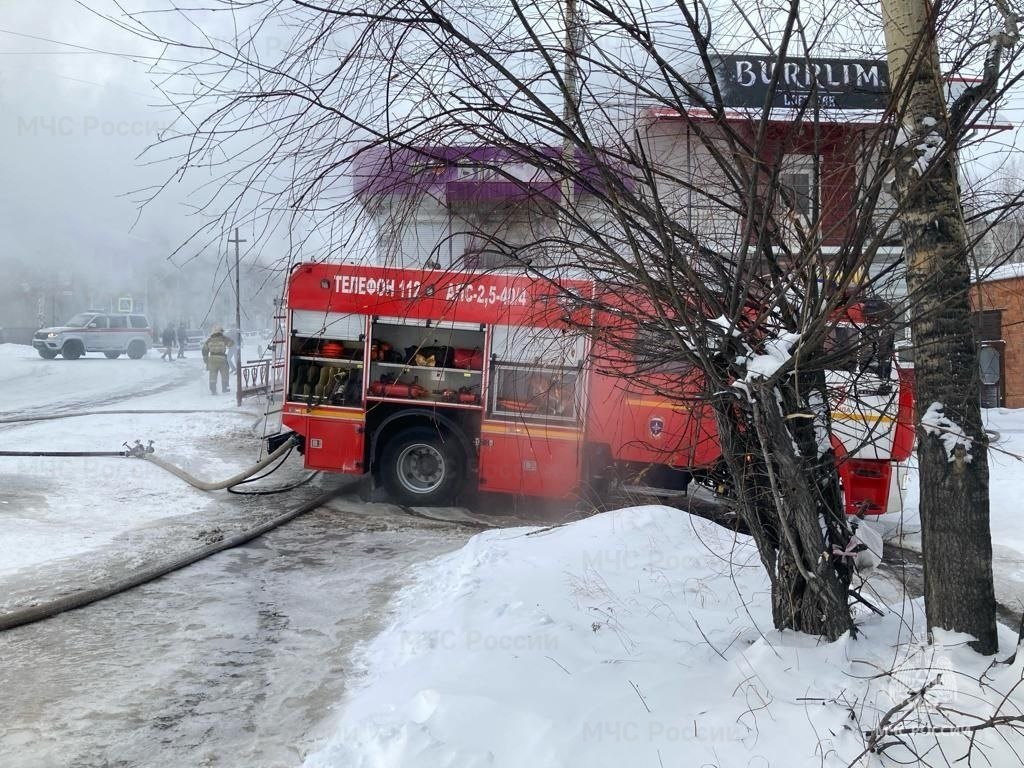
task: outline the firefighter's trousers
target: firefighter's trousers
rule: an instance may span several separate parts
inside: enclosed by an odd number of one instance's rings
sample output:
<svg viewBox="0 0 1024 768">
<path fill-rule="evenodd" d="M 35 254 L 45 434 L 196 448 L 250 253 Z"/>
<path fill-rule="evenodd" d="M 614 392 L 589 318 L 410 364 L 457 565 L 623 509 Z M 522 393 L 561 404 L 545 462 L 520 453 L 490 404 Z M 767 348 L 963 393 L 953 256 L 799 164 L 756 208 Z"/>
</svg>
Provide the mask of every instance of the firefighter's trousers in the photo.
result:
<svg viewBox="0 0 1024 768">
<path fill-rule="evenodd" d="M 207 368 L 209 372 L 209 385 L 211 393 L 216 394 L 217 390 L 217 378 L 219 373 L 221 380 L 221 392 L 229 392 L 228 377 L 228 362 L 226 356 L 210 355 L 207 360 Z"/>
</svg>

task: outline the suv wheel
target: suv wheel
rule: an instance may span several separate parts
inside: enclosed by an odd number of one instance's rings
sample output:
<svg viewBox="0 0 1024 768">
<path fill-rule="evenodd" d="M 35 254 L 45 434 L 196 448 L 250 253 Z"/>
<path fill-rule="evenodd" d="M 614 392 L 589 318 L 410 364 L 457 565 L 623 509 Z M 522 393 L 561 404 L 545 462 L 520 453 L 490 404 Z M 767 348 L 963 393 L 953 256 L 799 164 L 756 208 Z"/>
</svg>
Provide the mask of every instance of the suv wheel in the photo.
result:
<svg viewBox="0 0 1024 768">
<path fill-rule="evenodd" d="M 146 346 L 143 341 L 136 339 L 129 344 L 127 351 L 128 356 L 132 359 L 136 360 L 142 358 L 146 352 Z"/>
<path fill-rule="evenodd" d="M 104 355 L 109 359 L 116 359 L 120 356 L 121 352 L 105 352 Z"/>
<path fill-rule="evenodd" d="M 57 352 L 52 350 L 42 348 L 37 350 L 39 354 L 43 359 L 52 360 L 57 356 Z"/>
<path fill-rule="evenodd" d="M 68 360 L 75 360 L 81 357 L 84 353 L 84 349 L 82 343 L 78 341 L 67 341 L 62 348 L 61 353 L 64 358 Z"/>
</svg>

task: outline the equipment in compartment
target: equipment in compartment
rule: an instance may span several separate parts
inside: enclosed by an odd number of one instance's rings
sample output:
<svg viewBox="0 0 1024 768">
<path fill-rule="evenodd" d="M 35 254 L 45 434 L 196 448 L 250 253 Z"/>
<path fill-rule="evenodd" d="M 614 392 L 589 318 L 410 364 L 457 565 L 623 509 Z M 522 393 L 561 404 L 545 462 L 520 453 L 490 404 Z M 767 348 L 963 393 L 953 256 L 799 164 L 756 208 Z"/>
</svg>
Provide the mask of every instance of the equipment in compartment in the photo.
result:
<svg viewBox="0 0 1024 768">
<path fill-rule="evenodd" d="M 434 394 L 438 395 L 441 402 L 452 403 L 456 403 L 464 405 L 479 405 L 481 400 L 479 393 L 475 391 L 479 385 L 465 386 L 456 389 L 452 388 L 448 388 L 441 390 L 435 390 Z"/>
<path fill-rule="evenodd" d="M 576 370 L 513 365 L 497 365 L 494 370 L 493 388 L 495 393 L 493 410 L 494 414 L 524 415 L 553 418 L 559 420 L 576 420 L 576 390 L 579 374 Z"/>
<path fill-rule="evenodd" d="M 300 361 L 296 365 L 290 393 L 291 400 L 304 401 L 311 406 L 325 404 L 341 406 L 358 405 L 361 401 L 361 369 L 355 369 L 351 367 Z"/>
<path fill-rule="evenodd" d="M 410 384 L 395 380 L 391 374 L 382 374 L 379 380 L 371 383 L 368 389 L 369 394 L 380 397 L 388 397 L 418 399 L 428 395 L 428 390 L 418 384 L 418 377 L 414 377 Z"/>
</svg>

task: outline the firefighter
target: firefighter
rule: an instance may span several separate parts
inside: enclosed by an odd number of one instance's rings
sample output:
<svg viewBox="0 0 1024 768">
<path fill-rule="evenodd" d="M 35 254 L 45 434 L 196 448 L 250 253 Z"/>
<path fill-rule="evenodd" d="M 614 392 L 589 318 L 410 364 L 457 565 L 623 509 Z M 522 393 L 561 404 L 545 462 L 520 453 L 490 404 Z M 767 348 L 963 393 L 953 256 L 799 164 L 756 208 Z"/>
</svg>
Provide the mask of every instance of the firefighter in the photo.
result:
<svg viewBox="0 0 1024 768">
<path fill-rule="evenodd" d="M 219 372 L 221 379 L 222 392 L 226 393 L 230 391 L 228 384 L 228 351 L 233 345 L 232 340 L 225 336 L 221 326 L 216 326 L 209 337 L 205 341 L 202 347 L 202 357 L 209 373 L 209 385 L 211 394 L 216 394 L 217 377 Z"/>
</svg>

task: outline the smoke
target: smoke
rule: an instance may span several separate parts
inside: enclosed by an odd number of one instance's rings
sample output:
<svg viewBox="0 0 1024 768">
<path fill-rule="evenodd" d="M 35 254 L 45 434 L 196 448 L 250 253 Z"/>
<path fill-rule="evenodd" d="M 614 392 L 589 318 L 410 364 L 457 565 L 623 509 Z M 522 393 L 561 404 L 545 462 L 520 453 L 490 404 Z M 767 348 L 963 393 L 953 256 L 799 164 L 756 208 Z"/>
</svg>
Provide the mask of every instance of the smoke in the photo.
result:
<svg viewBox="0 0 1024 768">
<path fill-rule="evenodd" d="M 52 0 L 46 3 L 4 3 L 0 13 L 0 133 L 0 165 L 0 327 L 26 327 L 109 302 L 117 296 L 131 295 L 157 322 L 184 319 L 192 323 L 222 321 L 225 304 L 234 302 L 233 279 L 228 281 L 228 234 L 215 232 L 188 244 L 189 237 L 205 223 L 196 207 L 197 180 L 175 181 L 142 207 L 173 175 L 174 167 L 147 150 L 158 142 L 177 118 L 161 91 L 167 79 L 154 65 L 161 48 L 123 30 L 71 0 Z M 252 325 L 263 324 L 281 279 L 261 268 L 255 236 L 242 230 L 249 250 L 243 249 L 243 296 L 252 306 Z"/>
</svg>

